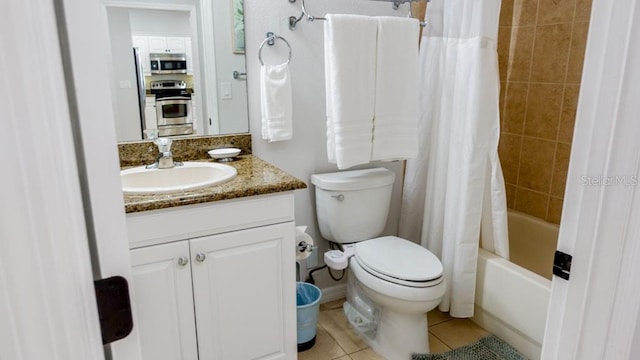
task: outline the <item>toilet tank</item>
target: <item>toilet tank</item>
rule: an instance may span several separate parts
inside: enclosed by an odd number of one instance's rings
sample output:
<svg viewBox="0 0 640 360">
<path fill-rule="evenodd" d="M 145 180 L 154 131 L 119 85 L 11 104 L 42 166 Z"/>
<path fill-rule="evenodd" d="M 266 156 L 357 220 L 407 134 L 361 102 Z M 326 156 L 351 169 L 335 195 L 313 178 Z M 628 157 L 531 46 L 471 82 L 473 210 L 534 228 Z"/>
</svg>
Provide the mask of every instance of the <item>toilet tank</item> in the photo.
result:
<svg viewBox="0 0 640 360">
<path fill-rule="evenodd" d="M 368 169 L 311 175 L 311 183 L 315 185 L 316 205 L 317 218 L 320 231 L 323 238 L 336 243 L 351 243 L 374 238 L 380 235 L 384 229 L 386 224 L 390 206 L 392 190 L 395 174 L 384 168 Z"/>
</svg>

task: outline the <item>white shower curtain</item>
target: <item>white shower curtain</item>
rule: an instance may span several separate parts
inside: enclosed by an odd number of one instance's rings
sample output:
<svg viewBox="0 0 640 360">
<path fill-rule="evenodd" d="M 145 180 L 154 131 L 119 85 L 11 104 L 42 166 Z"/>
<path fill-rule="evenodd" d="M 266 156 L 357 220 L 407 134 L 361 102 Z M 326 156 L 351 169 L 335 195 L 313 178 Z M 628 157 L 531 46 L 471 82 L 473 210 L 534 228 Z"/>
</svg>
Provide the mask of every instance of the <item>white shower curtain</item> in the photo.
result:
<svg viewBox="0 0 640 360">
<path fill-rule="evenodd" d="M 508 258 L 505 187 L 497 152 L 499 136 L 499 81 L 496 44 L 500 5 L 500 0 L 432 0 L 428 6 L 426 20 L 428 24 L 424 31 L 420 51 L 420 127 L 419 131 L 420 153 L 416 159 L 407 162 L 400 220 L 400 236 L 420 243 L 439 257 L 444 265 L 444 275 L 447 282 L 447 290 L 439 310 L 450 312 L 453 317 L 468 317 L 473 316 L 476 272 L 480 230 L 482 221 L 483 246 L 503 257 Z"/>
</svg>

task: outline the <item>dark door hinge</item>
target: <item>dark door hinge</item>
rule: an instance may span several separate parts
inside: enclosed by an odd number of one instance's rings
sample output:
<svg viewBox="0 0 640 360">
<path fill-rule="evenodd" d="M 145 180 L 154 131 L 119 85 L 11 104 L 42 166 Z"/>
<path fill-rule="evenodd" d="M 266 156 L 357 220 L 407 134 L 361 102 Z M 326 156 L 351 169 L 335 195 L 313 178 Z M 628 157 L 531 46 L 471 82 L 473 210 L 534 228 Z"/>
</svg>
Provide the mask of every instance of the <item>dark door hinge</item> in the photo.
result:
<svg viewBox="0 0 640 360">
<path fill-rule="evenodd" d="M 556 251 L 554 258 L 553 270 L 553 274 L 562 278 L 566 280 L 569 280 L 571 268 L 572 259 L 572 255 L 570 255 L 560 251 Z"/>
<path fill-rule="evenodd" d="M 95 280 L 94 283 L 103 344 L 107 344 L 124 338 L 130 334 L 133 328 L 133 322 L 131 309 L 131 305 L 127 280 L 120 276 L 115 276 L 110 278 Z"/>
</svg>

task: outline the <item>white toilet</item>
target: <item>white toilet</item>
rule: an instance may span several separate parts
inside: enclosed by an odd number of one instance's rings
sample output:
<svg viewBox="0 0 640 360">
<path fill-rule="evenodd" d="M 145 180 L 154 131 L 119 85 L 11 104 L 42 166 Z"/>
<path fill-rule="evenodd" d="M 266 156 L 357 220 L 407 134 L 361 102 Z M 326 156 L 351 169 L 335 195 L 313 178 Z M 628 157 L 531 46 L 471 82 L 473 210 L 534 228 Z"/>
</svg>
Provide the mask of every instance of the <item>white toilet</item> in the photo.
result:
<svg viewBox="0 0 640 360">
<path fill-rule="evenodd" d="M 443 267 L 437 257 L 423 247 L 407 240 L 393 236 L 378 237 L 385 227 L 391 200 L 392 187 L 395 177 L 395 173 L 383 168 L 368 169 L 312 175 L 311 181 L 315 186 L 317 218 L 322 237 L 340 247 L 340 251 L 330 251 L 325 254 L 325 262 L 334 269 L 343 269 L 348 264 L 350 269 L 347 290 L 347 301 L 343 307 L 350 323 L 373 350 L 390 360 L 411 359 L 412 354 L 429 352 L 427 312 L 435 308 L 440 302 L 444 294 L 446 285 L 443 275 Z"/>
</svg>

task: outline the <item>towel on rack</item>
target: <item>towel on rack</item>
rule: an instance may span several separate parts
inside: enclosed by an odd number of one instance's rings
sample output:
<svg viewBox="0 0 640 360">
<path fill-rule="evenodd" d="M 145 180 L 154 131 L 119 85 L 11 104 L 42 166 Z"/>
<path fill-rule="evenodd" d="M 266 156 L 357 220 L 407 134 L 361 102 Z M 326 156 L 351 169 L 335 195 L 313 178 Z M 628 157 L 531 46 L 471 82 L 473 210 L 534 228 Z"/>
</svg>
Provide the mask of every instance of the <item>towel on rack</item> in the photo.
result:
<svg viewBox="0 0 640 360">
<path fill-rule="evenodd" d="M 325 43 L 325 66 L 327 129 L 327 150 L 329 161 L 336 163 L 339 169 L 343 169 L 370 162 L 371 156 L 372 137 L 375 93 L 376 45 L 377 22 L 375 18 L 358 15 L 327 14 L 324 27 Z"/>
<path fill-rule="evenodd" d="M 373 131 L 372 160 L 394 160 L 414 158 L 418 155 L 418 55 L 419 23 L 418 19 L 383 16 L 377 18 L 378 24 L 375 114 Z"/>
<path fill-rule="evenodd" d="M 286 140 L 291 139 L 293 134 L 292 125 L 292 91 L 288 63 L 284 63 L 277 65 L 262 65 L 260 75 L 261 114 L 262 126 L 262 138 L 271 142 Z"/>
</svg>

